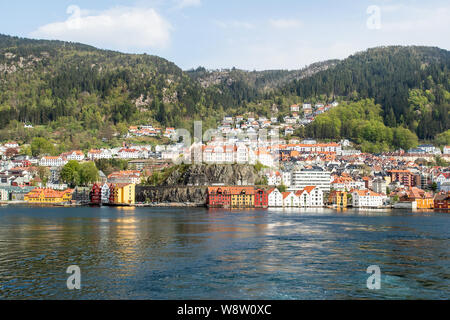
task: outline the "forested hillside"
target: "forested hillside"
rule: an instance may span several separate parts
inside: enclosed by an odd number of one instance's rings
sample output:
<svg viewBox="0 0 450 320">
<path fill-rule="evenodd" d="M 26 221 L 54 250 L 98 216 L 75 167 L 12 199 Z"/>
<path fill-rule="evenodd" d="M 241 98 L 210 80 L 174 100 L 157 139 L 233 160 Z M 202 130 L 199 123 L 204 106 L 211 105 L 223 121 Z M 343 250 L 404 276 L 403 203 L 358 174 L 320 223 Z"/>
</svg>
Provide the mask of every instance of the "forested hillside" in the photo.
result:
<svg viewBox="0 0 450 320">
<path fill-rule="evenodd" d="M 282 96 L 295 95 L 301 100 L 316 99 L 325 99 L 332 100 L 339 97 L 352 101 L 369 98 L 373 98 L 377 104 L 381 104 L 384 124 L 390 127 L 404 126 L 417 134 L 420 139 L 434 139 L 437 134 L 450 129 L 448 114 L 450 110 L 450 51 L 429 47 L 379 47 L 356 54 L 337 64 L 333 69 L 324 71 L 302 80 L 293 82 L 283 88 L 278 94 Z"/>
<path fill-rule="evenodd" d="M 442 143 L 447 143 L 449 124 L 448 117 L 450 97 L 450 52 L 436 48 L 424 47 L 393 47 L 377 48 L 356 54 L 342 61 L 333 60 L 315 64 L 301 70 L 281 70 L 254 72 L 233 69 L 229 70 L 210 71 L 200 68 L 184 72 L 173 63 L 155 56 L 130 54 L 101 50 L 86 45 L 57 41 L 32 40 L 0 35 L 0 141 L 12 139 L 28 144 L 34 137 L 42 137 L 58 143 L 62 150 L 120 143 L 115 137 L 126 132 L 128 126 L 150 123 L 159 126 L 172 126 L 190 128 L 193 119 L 203 119 L 205 128 L 215 126 L 217 121 L 226 114 L 235 115 L 250 112 L 267 116 L 279 116 L 289 113 L 289 104 L 307 102 L 329 102 L 335 99 L 357 102 L 369 98 L 380 108 L 377 120 L 389 128 L 407 128 L 421 139 L 428 140 L 436 139 Z M 318 124 L 301 132 L 317 138 L 334 138 Z M 337 130 L 340 136 L 359 140 L 345 131 Z M 388 139 L 381 149 L 392 148 L 396 144 Z M 24 129 L 24 123 L 32 124 L 34 129 Z"/>
</svg>

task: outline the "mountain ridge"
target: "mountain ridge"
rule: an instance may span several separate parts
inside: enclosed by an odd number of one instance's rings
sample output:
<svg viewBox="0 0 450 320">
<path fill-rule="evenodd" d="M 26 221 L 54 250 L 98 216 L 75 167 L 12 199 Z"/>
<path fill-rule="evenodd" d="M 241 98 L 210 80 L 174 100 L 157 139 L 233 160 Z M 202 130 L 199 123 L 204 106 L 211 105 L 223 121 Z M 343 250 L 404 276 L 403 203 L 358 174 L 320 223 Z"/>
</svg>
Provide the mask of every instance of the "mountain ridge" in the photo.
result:
<svg viewBox="0 0 450 320">
<path fill-rule="evenodd" d="M 440 133 L 448 130 L 448 116 L 450 52 L 436 47 L 414 46 L 388 46 L 371 48 L 354 54 L 343 60 L 330 60 L 316 63 L 300 70 L 282 70 L 248 71 L 235 69 L 211 70 L 200 68 L 184 71 L 174 63 L 158 56 L 143 54 L 127 54 L 64 41 L 38 40 L 0 35 L 0 139 L 15 139 L 30 141 L 30 135 L 50 136 L 43 132 L 24 133 L 20 129 L 20 123 L 28 122 L 34 125 L 44 125 L 62 133 L 62 141 L 71 144 L 75 134 L 81 131 L 89 132 L 91 137 L 109 140 L 114 132 L 124 132 L 127 125 L 150 123 L 165 126 L 189 127 L 194 119 L 202 119 L 206 126 L 213 127 L 222 116 L 251 112 L 267 116 L 277 116 L 289 114 L 289 106 L 294 103 L 309 102 L 329 102 L 335 99 L 354 100 L 372 98 L 382 106 L 384 123 L 390 127 L 405 126 L 422 139 L 431 139 Z"/>
</svg>

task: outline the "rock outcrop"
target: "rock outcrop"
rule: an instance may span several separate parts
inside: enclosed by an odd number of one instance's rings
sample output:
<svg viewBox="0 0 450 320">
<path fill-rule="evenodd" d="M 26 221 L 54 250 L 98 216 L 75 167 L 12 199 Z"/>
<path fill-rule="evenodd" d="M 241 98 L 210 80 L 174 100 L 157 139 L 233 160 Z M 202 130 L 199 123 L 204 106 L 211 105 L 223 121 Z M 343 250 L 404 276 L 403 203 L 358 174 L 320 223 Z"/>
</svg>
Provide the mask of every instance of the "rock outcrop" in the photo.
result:
<svg viewBox="0 0 450 320">
<path fill-rule="evenodd" d="M 136 201 L 140 203 L 180 203 L 178 204 L 189 203 L 199 205 L 206 205 L 207 197 L 207 187 L 158 187 L 136 186 Z"/>
<path fill-rule="evenodd" d="M 260 175 L 253 166 L 236 164 L 232 165 L 212 165 L 200 164 L 198 165 L 192 165 L 187 167 L 182 170 L 179 169 L 174 171 L 165 181 L 164 186 L 208 186 L 217 184 L 232 185 L 254 185 L 261 177 Z"/>
</svg>

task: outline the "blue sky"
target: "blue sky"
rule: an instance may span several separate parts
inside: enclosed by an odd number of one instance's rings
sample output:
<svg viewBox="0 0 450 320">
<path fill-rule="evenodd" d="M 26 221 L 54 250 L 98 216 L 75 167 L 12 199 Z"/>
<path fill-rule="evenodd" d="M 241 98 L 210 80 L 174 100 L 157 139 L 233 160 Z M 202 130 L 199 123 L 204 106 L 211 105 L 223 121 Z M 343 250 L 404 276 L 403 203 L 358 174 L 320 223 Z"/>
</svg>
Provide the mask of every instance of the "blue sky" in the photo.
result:
<svg viewBox="0 0 450 320">
<path fill-rule="evenodd" d="M 355 52 L 382 45 L 427 45 L 450 49 L 450 2 L 441 0 L 420 1 L 372 0 L 318 0 L 314 1 L 290 0 L 119 0 L 112 1 L 100 0 L 50 0 L 32 1 L 17 0 L 0 2 L 0 33 L 25 37 L 66 40 L 90 44 L 100 48 L 118 50 L 123 52 L 156 54 L 174 62 L 184 69 L 201 66 L 213 69 L 235 67 L 250 70 L 279 69 L 298 69 L 311 63 L 334 58 L 344 58 Z"/>
</svg>

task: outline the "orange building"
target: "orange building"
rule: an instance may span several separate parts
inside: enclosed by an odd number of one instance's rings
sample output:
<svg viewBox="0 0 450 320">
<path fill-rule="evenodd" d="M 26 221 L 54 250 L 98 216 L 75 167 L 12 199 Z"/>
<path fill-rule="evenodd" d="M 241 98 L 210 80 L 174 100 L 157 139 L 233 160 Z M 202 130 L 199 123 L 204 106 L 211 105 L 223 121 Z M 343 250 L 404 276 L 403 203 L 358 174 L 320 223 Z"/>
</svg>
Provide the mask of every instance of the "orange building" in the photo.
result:
<svg viewBox="0 0 450 320">
<path fill-rule="evenodd" d="M 414 202 L 414 200 L 417 204 L 417 209 L 433 209 L 434 207 L 434 199 L 432 194 L 425 191 L 416 187 L 410 187 L 406 192 L 400 199 L 401 202 Z"/>
</svg>

